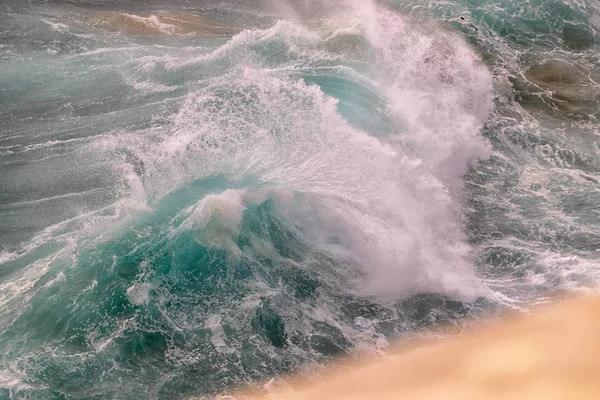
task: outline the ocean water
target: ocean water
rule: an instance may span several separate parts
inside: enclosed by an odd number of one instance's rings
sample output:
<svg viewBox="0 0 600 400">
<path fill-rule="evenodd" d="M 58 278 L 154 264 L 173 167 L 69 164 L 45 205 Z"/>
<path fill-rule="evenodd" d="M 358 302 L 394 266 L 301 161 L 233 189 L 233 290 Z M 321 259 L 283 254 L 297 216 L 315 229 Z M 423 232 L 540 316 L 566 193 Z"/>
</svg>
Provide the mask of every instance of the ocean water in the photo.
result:
<svg viewBox="0 0 600 400">
<path fill-rule="evenodd" d="M 600 134 L 600 7 L 595 0 L 437 0 L 243 1 L 3 0 L 0 10 L 0 399 L 206 399 L 247 386 L 262 388 L 265 382 L 289 373 L 312 374 L 329 361 L 343 356 L 384 354 L 389 342 L 442 326 L 471 324 L 509 308 L 522 309 L 564 293 L 594 290 L 600 278 L 600 168 L 598 138 Z"/>
</svg>

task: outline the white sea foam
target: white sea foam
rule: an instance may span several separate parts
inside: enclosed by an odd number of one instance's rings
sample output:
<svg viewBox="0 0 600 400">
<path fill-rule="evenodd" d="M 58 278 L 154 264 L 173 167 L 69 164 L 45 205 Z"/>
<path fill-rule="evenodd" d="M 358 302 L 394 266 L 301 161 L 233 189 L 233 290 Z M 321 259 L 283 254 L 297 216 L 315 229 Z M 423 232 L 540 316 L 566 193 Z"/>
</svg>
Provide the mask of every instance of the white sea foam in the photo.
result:
<svg viewBox="0 0 600 400">
<path fill-rule="evenodd" d="M 353 129 L 337 114 L 335 101 L 327 97 L 316 87 L 297 82 L 266 76 L 260 71 L 245 69 L 239 78 L 230 77 L 241 92 L 236 97 L 246 94 L 260 99 L 255 109 L 245 109 L 235 99 L 222 110 L 214 110 L 214 96 L 203 93 L 192 95 L 177 118 L 178 130 L 161 145 L 163 156 L 188 154 L 194 160 L 186 160 L 194 171 L 201 170 L 208 175 L 221 172 L 253 175 L 279 189 L 273 192 L 285 214 L 313 235 L 340 236 L 347 251 L 374 276 L 369 291 L 374 294 L 390 294 L 412 290 L 437 290 L 458 296 L 480 294 L 470 272 L 469 248 L 462 240 L 459 223 L 453 214 L 453 203 L 443 183 L 418 159 L 410 157 L 398 149 Z M 197 218 L 204 222 L 211 213 L 226 214 L 234 227 L 241 215 L 239 192 L 204 198 L 197 207 Z M 307 194 L 302 204 L 287 191 Z M 183 177 L 179 168 L 172 172 L 175 179 Z M 245 120 L 246 116 L 254 116 L 256 123 Z"/>
<path fill-rule="evenodd" d="M 57 283 L 65 283 L 66 281 L 66 277 L 63 272 L 60 272 L 55 278 L 49 281 L 45 284 L 44 283 L 44 288 L 48 288 Z"/>
<path fill-rule="evenodd" d="M 23 379 L 28 377 L 24 374 L 13 371 L 5 370 L 0 370 L 0 388 L 5 389 L 9 389 L 15 392 L 26 389 L 31 388 L 31 386 L 23 383 Z"/>
<path fill-rule="evenodd" d="M 362 265 L 369 278 L 362 291 L 369 294 L 394 296 L 415 291 L 434 291 L 465 299 L 472 299 L 487 292 L 472 270 L 472 250 L 466 243 L 459 218 L 461 178 L 469 161 L 487 155 L 487 145 L 477 134 L 491 107 L 492 78 L 464 41 L 437 28 L 430 32 L 414 29 L 400 16 L 371 4 L 361 3 L 350 8 L 349 26 L 362 32 L 379 54 L 372 79 L 386 91 L 393 112 L 403 123 L 404 129 L 389 140 L 377 139 L 350 126 L 338 113 L 336 100 L 325 95 L 318 87 L 259 68 L 243 67 L 213 79 L 208 87 L 192 92 L 174 118 L 170 132 L 160 134 L 159 145 L 135 143 L 131 149 L 144 163 L 148 172 L 144 178 L 145 190 L 159 197 L 195 179 L 217 174 L 240 177 L 251 176 L 268 185 L 270 192 L 249 189 L 206 196 L 193 208 L 192 216 L 182 227 L 205 226 L 214 214 L 221 218 L 221 231 L 234 232 L 251 193 L 259 200 L 269 196 L 275 198 L 284 214 L 314 240 L 314 244 L 345 255 Z M 241 33 L 209 57 L 219 57 L 225 49 L 236 47 L 237 57 L 243 58 L 248 48 L 269 39 L 286 41 L 294 53 L 305 54 L 302 46 L 318 48 L 322 35 L 285 21 L 265 31 L 255 30 Z"/>
<path fill-rule="evenodd" d="M 211 332 L 211 342 L 219 352 L 229 353 L 234 351 L 233 349 L 228 347 L 224 339 L 225 336 L 224 331 L 222 324 L 222 319 L 220 315 L 213 315 L 206 320 L 205 325 Z"/>
<path fill-rule="evenodd" d="M 161 33 L 168 34 L 172 34 L 177 28 L 173 25 L 162 22 L 159 19 L 156 15 L 151 15 L 147 17 L 143 17 L 135 15 L 129 14 L 123 14 L 133 20 L 138 21 L 151 27 L 158 29 Z"/>
<path fill-rule="evenodd" d="M 553 282 L 555 286 L 568 291 L 593 293 L 597 294 L 598 290 L 596 284 L 600 279 L 600 272 L 598 268 L 598 261 L 580 257 L 576 255 L 567 255 L 546 251 L 538 255 L 538 263 L 544 267 L 538 276 L 532 275 L 530 279 L 538 279 L 545 284 L 549 282 Z"/>
<path fill-rule="evenodd" d="M 149 301 L 149 293 L 152 288 L 152 284 L 146 282 L 141 283 L 137 283 L 128 288 L 126 292 L 126 295 L 131 304 L 139 306 L 144 304 Z"/>
<path fill-rule="evenodd" d="M 51 27 L 54 30 L 58 32 L 65 32 L 69 30 L 68 26 L 62 23 L 50 21 L 50 20 L 43 18 L 40 20 L 45 23 Z"/>
<path fill-rule="evenodd" d="M 18 254 L 13 252 L 3 251 L 1 252 L 0 253 L 0 265 L 13 260 L 18 257 Z"/>
<path fill-rule="evenodd" d="M 432 170 L 453 194 L 458 194 L 462 186 L 462 176 L 468 163 L 476 158 L 486 158 L 490 153 L 490 148 L 479 135 L 482 124 L 493 110 L 492 95 L 492 77 L 488 70 L 461 37 L 426 22 L 424 28 L 411 24 L 394 12 L 378 8 L 373 1 L 351 1 L 356 11 L 355 17 L 363 28 L 367 39 L 384 55 L 379 66 L 382 86 L 389 97 L 393 111 L 402 119 L 408 131 L 402 141 L 414 148 L 418 157 L 431 165 Z"/>
</svg>

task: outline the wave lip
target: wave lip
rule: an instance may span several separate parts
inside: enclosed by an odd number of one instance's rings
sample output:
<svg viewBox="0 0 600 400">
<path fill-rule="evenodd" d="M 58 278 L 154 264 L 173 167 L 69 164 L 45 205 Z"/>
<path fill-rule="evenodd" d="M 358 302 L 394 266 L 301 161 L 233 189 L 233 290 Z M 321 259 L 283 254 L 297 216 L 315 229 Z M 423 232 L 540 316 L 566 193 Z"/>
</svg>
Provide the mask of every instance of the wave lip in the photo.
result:
<svg viewBox="0 0 600 400">
<path fill-rule="evenodd" d="M 389 27 L 400 26 L 387 37 L 366 37 L 373 47 L 383 51 L 379 64 L 389 69 L 375 75 L 379 85 L 394 85 L 394 90 L 386 93 L 396 117 L 405 129 L 394 141 L 372 136 L 349 125 L 339 114 L 337 100 L 323 93 L 320 87 L 292 78 L 284 78 L 279 72 L 245 67 L 213 79 L 209 87 L 189 95 L 183 107 L 174 118 L 174 127 L 152 152 L 153 158 L 143 161 L 146 166 L 153 165 L 162 180 L 167 173 L 171 184 L 188 175 L 198 179 L 197 170 L 208 176 L 216 174 L 249 175 L 283 192 L 302 193 L 310 197 L 318 226 L 304 227 L 306 231 L 323 229 L 329 235 L 343 237 L 353 259 L 364 266 L 367 274 L 376 276 L 367 292 L 374 294 L 399 295 L 408 291 L 438 291 L 455 296 L 473 299 L 485 292 L 472 273 L 472 257 L 455 213 L 460 207 L 460 177 L 470 160 L 485 153 L 486 145 L 477 135 L 490 107 L 491 78 L 465 45 L 452 36 L 440 35 L 440 39 L 448 39 L 453 47 L 432 47 L 430 53 L 444 50 L 440 58 L 452 56 L 447 63 L 429 63 L 418 57 L 406 60 L 407 55 L 429 38 L 418 36 L 403 49 L 390 48 L 395 40 L 410 31 L 400 16 L 382 11 L 384 21 Z M 283 41 L 289 48 L 284 62 L 297 62 L 290 57 L 299 56 L 302 63 L 312 63 L 307 53 L 312 47 L 320 60 L 320 38 L 289 23 L 280 23 L 265 32 L 242 33 L 224 47 L 244 45 L 236 57 L 261 51 L 262 46 Z M 430 70 L 412 78 L 425 86 L 412 86 L 411 79 L 390 66 L 401 61 L 415 71 L 421 68 Z M 305 35 L 288 44 L 287 31 Z M 448 82 L 450 65 L 462 73 Z M 380 21 L 359 21 L 358 31 Z M 409 108 L 397 93 L 415 98 Z M 280 207 L 292 209 L 299 206 L 279 201 Z M 452 63 L 470 57 L 457 67 Z M 302 219 L 291 211 L 287 217 Z M 455 276 L 474 276 L 464 281 Z M 466 81 L 469 74 L 479 78 Z M 477 101 L 468 96 L 480 96 Z"/>
</svg>

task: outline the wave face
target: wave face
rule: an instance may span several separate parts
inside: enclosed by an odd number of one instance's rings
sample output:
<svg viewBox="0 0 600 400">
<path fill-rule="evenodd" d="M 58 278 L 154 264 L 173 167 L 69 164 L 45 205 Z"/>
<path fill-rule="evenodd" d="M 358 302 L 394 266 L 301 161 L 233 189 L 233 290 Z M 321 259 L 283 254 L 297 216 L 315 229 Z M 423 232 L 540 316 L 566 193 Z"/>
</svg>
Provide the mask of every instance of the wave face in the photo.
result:
<svg viewBox="0 0 600 400">
<path fill-rule="evenodd" d="M 536 7 L 516 1 L 444 2 L 419 0 L 383 3 L 364 1 L 323 2 L 307 1 L 294 3 L 280 1 L 183 4 L 152 1 L 9 2 L 0 16 L 0 283 L 0 397 L 81 399 L 196 398 L 230 391 L 242 385 L 256 385 L 287 372 L 300 371 L 355 351 L 383 352 L 390 339 L 443 324 L 456 324 L 509 307 L 522 308 L 560 292 L 591 289 L 598 281 L 597 264 L 600 234 L 597 229 L 598 165 L 598 9 L 593 2 L 550 1 Z"/>
</svg>

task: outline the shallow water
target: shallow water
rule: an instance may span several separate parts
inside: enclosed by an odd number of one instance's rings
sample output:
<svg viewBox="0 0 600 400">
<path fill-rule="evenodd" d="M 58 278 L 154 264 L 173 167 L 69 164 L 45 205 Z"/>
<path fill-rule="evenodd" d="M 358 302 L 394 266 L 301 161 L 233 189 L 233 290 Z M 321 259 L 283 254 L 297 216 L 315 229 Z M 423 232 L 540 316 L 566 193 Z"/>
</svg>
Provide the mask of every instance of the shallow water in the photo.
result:
<svg viewBox="0 0 600 400">
<path fill-rule="evenodd" d="M 384 352 L 389 341 L 448 322 L 460 325 L 509 307 L 522 309 L 559 293 L 592 290 L 598 280 L 598 123 L 598 11 L 596 3 L 579 1 L 518 2 L 497 0 L 444 2 L 418 0 L 407 2 L 180 2 L 8 2 L 0 19 L 0 398 L 186 398 L 222 393 L 292 371 L 304 371 L 334 358 L 362 350 Z"/>
</svg>

